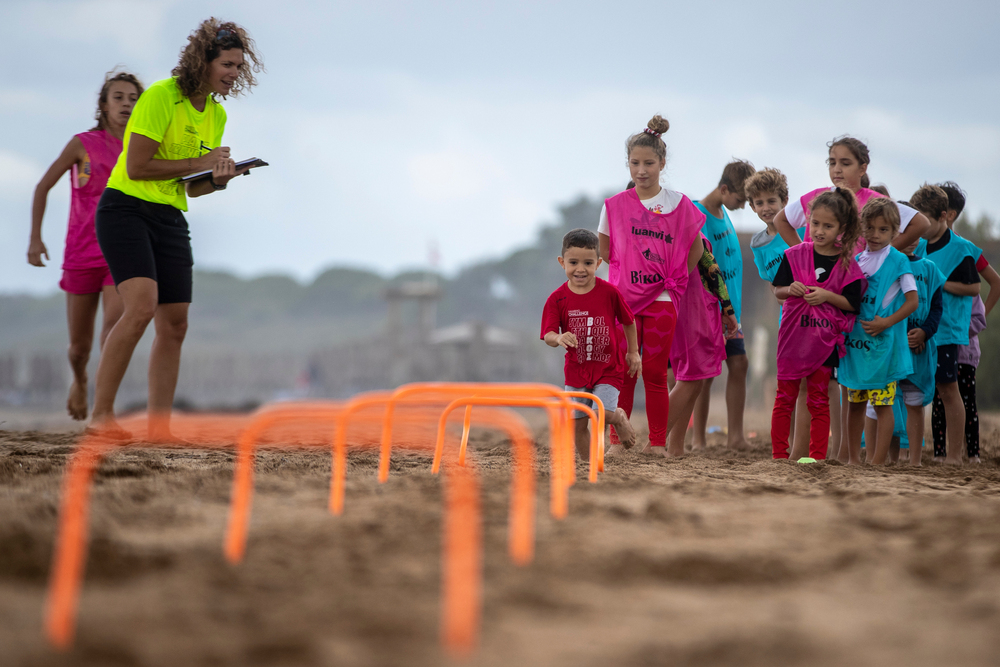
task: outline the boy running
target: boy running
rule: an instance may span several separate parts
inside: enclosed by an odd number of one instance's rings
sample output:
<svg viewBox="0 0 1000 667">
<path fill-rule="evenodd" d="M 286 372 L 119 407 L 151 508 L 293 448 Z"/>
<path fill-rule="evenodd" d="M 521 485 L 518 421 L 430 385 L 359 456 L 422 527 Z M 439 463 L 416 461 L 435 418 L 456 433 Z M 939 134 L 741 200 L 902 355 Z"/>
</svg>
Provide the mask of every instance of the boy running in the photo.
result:
<svg viewBox="0 0 1000 667">
<path fill-rule="evenodd" d="M 564 236 L 559 262 L 566 272 L 567 281 L 550 295 L 543 310 L 541 337 L 550 347 L 565 347 L 565 383 L 567 391 L 586 391 L 594 394 L 603 401 L 606 423 L 614 426 L 624 449 L 634 445 L 635 433 L 624 410 L 618 407 L 618 399 L 624 380 L 626 364 L 630 378 L 641 374 L 641 360 L 633 314 L 616 288 L 594 274 L 602 261 L 598 255 L 599 238 L 587 229 L 574 229 Z M 589 456 L 589 422 L 583 412 L 574 411 L 576 448 L 582 459 Z M 621 446 L 612 445 L 608 454 L 621 454 Z M 595 409 L 586 399 L 574 399 Z"/>
</svg>

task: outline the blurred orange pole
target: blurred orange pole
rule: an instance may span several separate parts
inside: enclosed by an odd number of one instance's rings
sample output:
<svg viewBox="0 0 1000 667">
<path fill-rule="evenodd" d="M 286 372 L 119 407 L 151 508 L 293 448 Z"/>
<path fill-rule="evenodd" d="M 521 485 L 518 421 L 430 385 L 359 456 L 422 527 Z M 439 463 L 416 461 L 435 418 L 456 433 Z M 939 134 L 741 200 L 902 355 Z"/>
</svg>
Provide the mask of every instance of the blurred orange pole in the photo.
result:
<svg viewBox="0 0 1000 667">
<path fill-rule="evenodd" d="M 227 560 L 232 563 L 240 562 L 245 552 L 252 503 L 255 453 L 257 442 L 266 431 L 279 423 L 296 421 L 329 422 L 331 428 L 342 407 L 339 402 L 324 403 L 282 403 L 266 406 L 257 412 L 240 436 L 237 445 L 237 459 L 234 474 L 232 496 L 224 549 Z"/>
<path fill-rule="evenodd" d="M 446 471 L 445 500 L 442 559 L 442 597 L 441 640 L 448 652 L 455 658 L 469 658 L 477 646 L 481 622 L 482 600 L 482 537 L 480 491 L 475 473 L 472 468 L 449 465 Z"/>
<path fill-rule="evenodd" d="M 106 452 L 113 445 L 110 441 L 93 436 L 85 436 L 70 459 L 64 478 L 58 528 L 48 591 L 45 625 L 46 633 L 51 643 L 61 650 L 67 649 L 73 641 L 81 585 L 86 557 L 90 487 L 94 469 Z"/>
</svg>

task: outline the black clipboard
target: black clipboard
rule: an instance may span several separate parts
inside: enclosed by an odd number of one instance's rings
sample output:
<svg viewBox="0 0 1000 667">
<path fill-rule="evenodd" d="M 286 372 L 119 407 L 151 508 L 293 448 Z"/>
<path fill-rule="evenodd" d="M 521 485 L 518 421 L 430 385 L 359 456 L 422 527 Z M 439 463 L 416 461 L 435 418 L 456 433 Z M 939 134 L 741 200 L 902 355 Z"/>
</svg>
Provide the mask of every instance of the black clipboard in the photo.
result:
<svg viewBox="0 0 1000 667">
<path fill-rule="evenodd" d="M 212 174 L 212 170 L 207 170 L 199 172 L 177 179 L 178 183 L 190 183 L 210 178 Z M 254 168 L 268 166 L 269 164 L 261 159 L 255 157 L 235 163 L 236 170 L 246 167 Z M 249 170 L 243 174 L 244 175 L 249 175 Z"/>
</svg>

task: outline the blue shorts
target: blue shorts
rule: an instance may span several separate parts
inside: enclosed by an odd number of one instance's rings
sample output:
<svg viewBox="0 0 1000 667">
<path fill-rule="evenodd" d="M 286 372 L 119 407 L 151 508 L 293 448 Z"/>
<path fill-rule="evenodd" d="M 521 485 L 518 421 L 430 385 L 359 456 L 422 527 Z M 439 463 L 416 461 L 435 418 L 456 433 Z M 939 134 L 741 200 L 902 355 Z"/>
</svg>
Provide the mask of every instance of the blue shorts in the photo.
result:
<svg viewBox="0 0 1000 667">
<path fill-rule="evenodd" d="M 741 331 L 737 337 L 727 340 L 725 344 L 726 359 L 736 356 L 746 356 L 745 341 Z"/>
</svg>

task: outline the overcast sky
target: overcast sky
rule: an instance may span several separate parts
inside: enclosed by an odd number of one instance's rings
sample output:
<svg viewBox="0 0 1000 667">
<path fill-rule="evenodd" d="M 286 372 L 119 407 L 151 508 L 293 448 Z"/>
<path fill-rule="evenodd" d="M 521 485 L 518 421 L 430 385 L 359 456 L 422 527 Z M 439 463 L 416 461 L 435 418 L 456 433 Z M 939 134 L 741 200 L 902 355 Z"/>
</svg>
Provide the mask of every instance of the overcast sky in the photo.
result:
<svg viewBox="0 0 1000 667">
<path fill-rule="evenodd" d="M 583 194 L 594 197 L 622 189 L 628 178 L 622 142 L 657 112 L 669 118 L 667 184 L 697 199 L 711 190 L 732 155 L 785 171 L 794 197 L 827 183 L 825 142 L 847 132 L 869 143 L 873 182 L 885 182 L 896 198 L 907 198 L 924 181 L 956 180 L 969 192 L 969 212 L 1000 216 L 1000 7 L 997 0 L 806 3 L 795 0 L 719 2 L 317 2 L 146 0 L 2 1 L 0 9 L 0 250 L 0 293 L 55 291 L 64 244 L 69 186 L 66 178 L 52 191 L 42 233 L 53 261 L 43 270 L 25 263 L 33 186 L 73 134 L 90 128 L 97 90 L 107 69 L 122 64 L 148 83 L 167 77 L 189 32 L 209 14 L 239 22 L 255 37 L 267 67 L 252 95 L 224 102 L 229 116 L 224 142 L 238 159 L 259 155 L 273 165 L 233 184 L 227 191 L 191 201 L 189 218 L 197 267 L 229 269 L 245 276 L 279 271 L 307 281 L 331 264 L 369 267 L 386 273 L 427 265 L 429 248 L 436 243 L 446 272 L 531 242 L 539 225 L 556 219 L 557 208 Z M 733 215 L 738 227 L 757 230 L 761 225 L 749 210 Z"/>
</svg>

